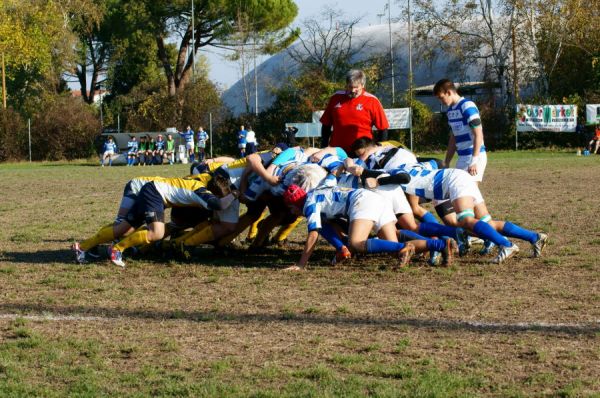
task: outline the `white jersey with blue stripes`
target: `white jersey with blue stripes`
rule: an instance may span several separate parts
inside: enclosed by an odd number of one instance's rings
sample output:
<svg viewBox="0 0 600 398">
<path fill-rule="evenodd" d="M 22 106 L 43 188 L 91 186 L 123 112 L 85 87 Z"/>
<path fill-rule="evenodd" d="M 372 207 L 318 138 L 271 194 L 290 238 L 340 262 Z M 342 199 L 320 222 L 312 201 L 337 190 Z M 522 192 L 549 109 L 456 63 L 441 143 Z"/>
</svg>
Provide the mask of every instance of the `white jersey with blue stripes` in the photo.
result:
<svg viewBox="0 0 600 398">
<path fill-rule="evenodd" d="M 417 157 L 411 152 L 403 148 L 399 148 L 388 146 L 386 146 L 379 149 L 370 155 L 368 157 L 365 161 L 366 167 L 370 169 L 376 169 L 391 170 L 400 167 L 404 164 L 412 164 L 417 163 Z M 395 151 L 394 155 L 389 158 L 383 165 L 381 163 L 391 149 Z"/>
<path fill-rule="evenodd" d="M 321 215 L 326 219 L 332 219 L 347 215 L 351 198 L 357 190 L 350 190 L 337 187 L 316 189 L 308 193 L 306 201 L 304 206 L 303 213 L 307 220 L 307 227 L 309 232 L 321 229 L 322 225 L 321 220 Z"/>
<path fill-rule="evenodd" d="M 448 122 L 454 136 L 456 144 L 456 148 L 458 156 L 471 156 L 473 152 L 474 139 L 472 130 L 469 124 L 474 120 L 481 119 L 478 108 L 474 102 L 461 97 L 461 98 L 456 104 L 449 107 L 447 113 Z M 479 152 L 485 152 L 485 147 L 483 142 Z"/>
</svg>

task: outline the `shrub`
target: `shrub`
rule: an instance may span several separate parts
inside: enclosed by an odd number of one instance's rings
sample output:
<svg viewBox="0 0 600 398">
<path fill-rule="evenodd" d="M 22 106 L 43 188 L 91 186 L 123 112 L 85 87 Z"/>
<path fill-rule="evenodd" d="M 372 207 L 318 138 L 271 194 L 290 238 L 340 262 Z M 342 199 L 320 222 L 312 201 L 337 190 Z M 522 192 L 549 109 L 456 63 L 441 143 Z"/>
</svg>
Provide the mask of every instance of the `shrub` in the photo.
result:
<svg viewBox="0 0 600 398">
<path fill-rule="evenodd" d="M 93 146 L 94 137 L 100 132 L 100 123 L 92 107 L 79 99 L 68 96 L 48 96 L 41 99 L 40 104 L 40 109 L 34 116 L 32 122 L 32 156 L 34 160 L 52 160 L 86 158 L 92 155 L 94 151 Z"/>
<path fill-rule="evenodd" d="M 15 160 L 26 158 L 28 150 L 27 149 L 27 126 L 19 114 L 11 108 L 5 109 L 7 110 L 0 109 L 0 161 Z"/>
</svg>

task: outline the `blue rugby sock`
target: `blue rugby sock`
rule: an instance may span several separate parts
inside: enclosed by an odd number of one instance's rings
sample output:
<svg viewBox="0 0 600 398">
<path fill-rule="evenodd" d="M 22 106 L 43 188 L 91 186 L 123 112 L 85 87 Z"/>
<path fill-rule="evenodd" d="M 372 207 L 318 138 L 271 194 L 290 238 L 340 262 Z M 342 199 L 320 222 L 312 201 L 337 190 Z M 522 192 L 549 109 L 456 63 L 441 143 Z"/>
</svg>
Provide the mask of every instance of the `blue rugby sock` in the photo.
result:
<svg viewBox="0 0 600 398">
<path fill-rule="evenodd" d="M 496 245 L 509 247 L 513 245 L 508 239 L 495 230 L 492 226 L 487 223 L 483 221 L 478 221 L 473 228 L 473 232 L 478 236 L 484 239 L 489 240 L 495 243 Z"/>
<path fill-rule="evenodd" d="M 538 233 L 523 228 L 515 224 L 509 222 L 505 222 L 502 232 L 505 235 L 534 243 L 538 240 Z"/>
<path fill-rule="evenodd" d="M 420 224 L 418 234 L 426 236 L 447 236 L 456 237 L 456 228 L 437 223 L 424 222 Z"/>
<path fill-rule="evenodd" d="M 441 252 L 442 251 L 446 248 L 446 241 L 441 239 L 427 239 L 426 242 L 428 250 Z"/>
<path fill-rule="evenodd" d="M 399 240 L 403 242 L 405 241 L 412 240 L 426 240 L 427 238 L 412 231 L 401 229 L 400 232 Z"/>
<path fill-rule="evenodd" d="M 428 212 L 426 212 L 421 218 L 421 219 L 423 222 L 440 224 L 440 223 L 437 219 L 432 213 Z"/>
<path fill-rule="evenodd" d="M 320 235 L 338 251 L 345 245 L 340 238 L 336 230 L 328 223 L 324 223 L 320 231 L 319 230 Z"/>
<path fill-rule="evenodd" d="M 397 252 L 398 251 L 405 247 L 405 244 L 403 243 L 394 242 L 381 239 L 368 239 L 366 243 L 366 252 L 369 253 Z"/>
</svg>

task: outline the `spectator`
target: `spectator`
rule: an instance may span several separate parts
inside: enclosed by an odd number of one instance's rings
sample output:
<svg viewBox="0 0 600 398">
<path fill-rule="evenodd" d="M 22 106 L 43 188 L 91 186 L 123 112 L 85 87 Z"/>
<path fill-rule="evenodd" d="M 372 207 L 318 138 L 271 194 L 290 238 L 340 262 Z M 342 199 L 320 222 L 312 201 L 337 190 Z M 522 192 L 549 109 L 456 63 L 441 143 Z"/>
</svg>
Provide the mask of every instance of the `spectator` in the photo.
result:
<svg viewBox="0 0 600 398">
<path fill-rule="evenodd" d="M 137 155 L 139 147 L 138 146 L 138 142 L 135 136 L 130 136 L 130 140 L 128 142 L 127 164 L 129 166 L 133 166 L 135 162 Z"/>
<path fill-rule="evenodd" d="M 588 146 L 589 152 L 595 155 L 600 147 L 600 125 L 596 125 L 594 135 L 592 139 L 589 143 Z M 592 146 L 594 146 L 594 148 L 592 151 Z"/>
<path fill-rule="evenodd" d="M 246 150 L 245 152 L 246 156 L 253 153 L 257 152 L 257 148 L 258 144 L 256 137 L 256 135 L 252 128 L 249 124 L 248 129 L 246 135 Z"/>
<path fill-rule="evenodd" d="M 153 165 L 155 148 L 156 148 L 155 143 L 155 141 L 153 137 L 148 136 L 147 139 L 147 148 L 145 154 L 146 165 Z"/>
<path fill-rule="evenodd" d="M 185 132 L 178 132 L 178 133 L 185 141 L 186 148 L 190 162 L 193 163 L 195 159 L 194 154 L 194 137 L 195 133 L 194 132 L 189 125 L 188 125 Z"/>
<path fill-rule="evenodd" d="M 114 156 L 117 152 L 118 154 L 118 148 L 116 144 L 113 140 L 113 136 L 109 136 L 104 144 L 103 149 L 103 153 L 101 161 L 101 166 L 104 167 L 104 162 L 107 158 L 110 166 L 112 166 L 112 156 Z"/>
<path fill-rule="evenodd" d="M 146 138 L 145 136 L 141 136 L 138 148 L 138 157 L 137 162 L 138 160 L 138 166 L 142 166 L 145 165 L 146 161 L 146 155 L 147 145 Z"/>
<path fill-rule="evenodd" d="M 154 155 L 153 162 L 156 164 L 162 165 L 165 152 L 165 149 L 166 141 L 164 141 L 163 136 L 162 134 L 158 134 L 157 138 L 156 143 L 155 142 L 156 147 L 154 151 Z"/>
<path fill-rule="evenodd" d="M 245 157 L 246 144 L 247 142 L 246 140 L 247 132 L 244 127 L 244 125 L 240 125 L 240 130 L 237 134 L 238 148 L 240 152 L 240 157 Z"/>
<path fill-rule="evenodd" d="M 175 148 L 175 142 L 172 135 L 168 133 L 167 137 L 165 154 L 168 159 L 170 165 L 174 164 Z"/>
<path fill-rule="evenodd" d="M 386 140 L 389 124 L 381 104 L 375 96 L 365 91 L 366 78 L 364 72 L 360 70 L 350 70 L 346 75 L 346 90 L 336 92 L 331 98 L 320 120 L 322 124 L 321 134 L 322 138 L 321 146 L 341 147 L 347 152 L 351 152 L 351 146 L 353 142 L 362 137 L 373 139 L 377 142 Z M 374 138 L 372 130 L 373 125 L 378 129 L 378 136 Z"/>
<path fill-rule="evenodd" d="M 209 137 L 208 133 L 204 130 L 202 126 L 201 125 L 198 129 L 197 136 L 197 149 L 199 161 L 203 161 L 205 157 L 205 152 L 206 144 L 209 139 Z"/>
<path fill-rule="evenodd" d="M 289 146 L 296 146 L 296 138 L 295 136 L 298 131 L 298 128 L 294 126 L 288 126 L 283 130 L 282 137 L 283 142 L 284 142 Z"/>
</svg>

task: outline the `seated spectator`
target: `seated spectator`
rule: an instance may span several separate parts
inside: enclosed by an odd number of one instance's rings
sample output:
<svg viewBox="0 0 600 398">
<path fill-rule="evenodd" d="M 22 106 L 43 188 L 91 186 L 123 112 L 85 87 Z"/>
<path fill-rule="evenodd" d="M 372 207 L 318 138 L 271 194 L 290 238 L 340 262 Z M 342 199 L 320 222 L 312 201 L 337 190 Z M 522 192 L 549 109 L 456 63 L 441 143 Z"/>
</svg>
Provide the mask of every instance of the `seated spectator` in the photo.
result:
<svg viewBox="0 0 600 398">
<path fill-rule="evenodd" d="M 146 164 L 146 155 L 147 147 L 146 136 L 141 136 L 140 139 L 138 147 L 137 158 L 138 166 L 141 166 Z"/>
<path fill-rule="evenodd" d="M 594 154 L 597 153 L 597 152 L 600 147 L 600 125 L 596 125 L 595 132 L 593 137 L 590 141 L 588 145 L 588 150 L 589 148 L 590 153 Z M 593 149 L 592 151 L 592 147 L 593 145 Z"/>
<path fill-rule="evenodd" d="M 163 138 L 162 134 L 159 134 L 155 143 L 155 147 L 153 159 L 153 163 L 155 164 L 162 165 L 165 152 L 165 148 L 166 142 Z"/>
<path fill-rule="evenodd" d="M 154 156 L 154 152 L 156 147 L 155 143 L 155 139 L 152 137 L 148 136 L 147 139 L 147 146 L 145 154 L 146 165 L 153 165 Z"/>
<path fill-rule="evenodd" d="M 139 148 L 138 146 L 138 142 L 135 136 L 131 136 L 129 141 L 128 142 L 127 163 L 128 166 L 133 166 L 135 162 L 138 152 Z"/>
<path fill-rule="evenodd" d="M 104 167 L 104 162 L 107 158 L 110 166 L 112 166 L 112 156 L 114 156 L 117 152 L 118 154 L 118 148 L 116 144 L 113 140 L 113 136 L 109 136 L 104 144 L 103 149 L 103 153 L 101 161 L 101 166 Z"/>
<path fill-rule="evenodd" d="M 171 166 L 174 163 L 175 155 L 175 142 L 172 135 L 168 133 L 166 143 L 165 157 L 166 156 Z"/>
</svg>

